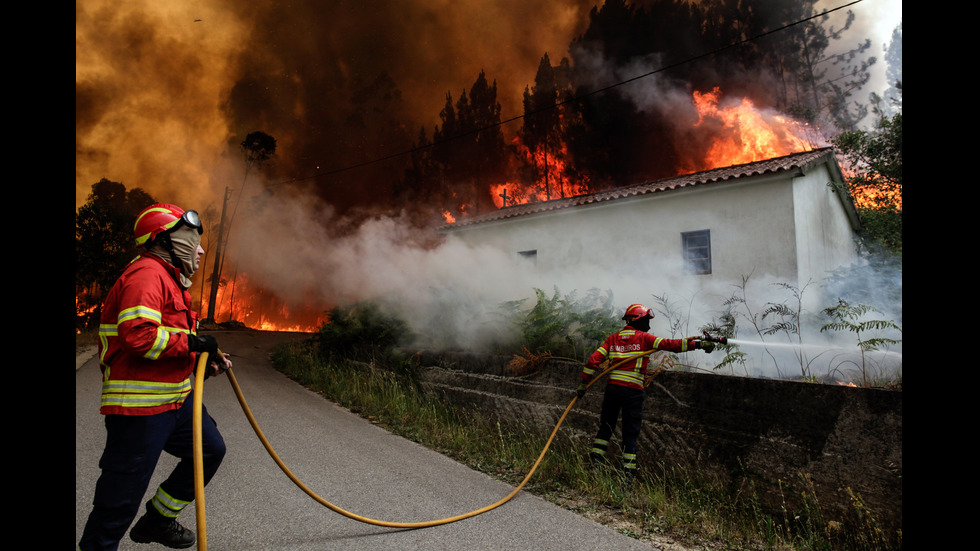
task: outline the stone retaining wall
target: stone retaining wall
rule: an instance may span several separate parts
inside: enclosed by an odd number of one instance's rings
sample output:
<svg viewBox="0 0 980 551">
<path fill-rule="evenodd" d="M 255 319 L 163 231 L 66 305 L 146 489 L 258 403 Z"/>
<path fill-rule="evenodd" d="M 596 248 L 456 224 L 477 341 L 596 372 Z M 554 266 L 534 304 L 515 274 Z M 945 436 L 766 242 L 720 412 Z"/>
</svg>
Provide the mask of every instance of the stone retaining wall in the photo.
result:
<svg viewBox="0 0 980 551">
<path fill-rule="evenodd" d="M 776 509 L 785 505 L 792 511 L 803 506 L 801 496 L 813 497 L 828 521 L 856 514 L 855 497 L 876 516 L 880 527 L 891 533 L 902 528 L 902 392 L 819 384 L 696 373 L 664 372 L 648 387 L 638 457 L 642 468 L 678 468 L 717 480 Z M 421 381 L 427 389 L 442 393 L 455 404 L 550 432 L 573 398 L 581 365 L 553 360 L 537 374 L 518 378 L 505 370 L 510 357 L 421 352 L 419 356 Z M 597 425 L 604 382 L 599 382 L 575 406 L 560 429 L 564 436 L 580 440 L 585 455 Z"/>
</svg>

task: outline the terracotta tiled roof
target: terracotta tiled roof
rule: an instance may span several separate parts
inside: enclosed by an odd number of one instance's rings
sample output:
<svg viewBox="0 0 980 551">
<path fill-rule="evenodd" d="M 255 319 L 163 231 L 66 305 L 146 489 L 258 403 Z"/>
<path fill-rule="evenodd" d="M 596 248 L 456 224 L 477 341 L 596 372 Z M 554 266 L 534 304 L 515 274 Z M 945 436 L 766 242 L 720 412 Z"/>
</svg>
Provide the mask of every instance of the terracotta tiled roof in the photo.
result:
<svg viewBox="0 0 980 551">
<path fill-rule="evenodd" d="M 799 169 L 805 172 L 812 166 L 825 162 L 828 156 L 832 159 L 832 169 L 839 175 L 839 169 L 831 147 L 826 147 L 761 161 L 715 169 L 629 186 L 583 195 L 547 201 L 516 205 L 502 208 L 486 214 L 463 219 L 457 222 L 440 227 L 438 231 L 452 231 L 452 229 L 543 212 L 597 203 L 731 180 L 752 176 L 776 173 Z"/>
</svg>

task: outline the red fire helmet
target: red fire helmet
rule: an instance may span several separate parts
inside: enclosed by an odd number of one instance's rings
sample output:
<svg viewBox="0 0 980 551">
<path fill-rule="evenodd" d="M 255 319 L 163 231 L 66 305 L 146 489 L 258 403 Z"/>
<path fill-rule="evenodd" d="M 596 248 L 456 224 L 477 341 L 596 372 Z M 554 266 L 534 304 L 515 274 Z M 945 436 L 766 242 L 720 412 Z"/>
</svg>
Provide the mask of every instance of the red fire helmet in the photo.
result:
<svg viewBox="0 0 980 551">
<path fill-rule="evenodd" d="M 176 205 L 164 203 L 157 203 L 146 208 L 138 215 L 134 227 L 134 233 L 137 247 L 153 241 L 156 237 L 162 233 L 174 230 L 182 223 L 196 229 L 200 235 L 204 231 L 198 213 L 193 210 L 186 211 Z"/>
<path fill-rule="evenodd" d="M 632 304 L 627 308 L 623 317 L 622 320 L 632 321 L 644 318 L 653 318 L 654 315 L 650 309 L 641 304 Z"/>
</svg>

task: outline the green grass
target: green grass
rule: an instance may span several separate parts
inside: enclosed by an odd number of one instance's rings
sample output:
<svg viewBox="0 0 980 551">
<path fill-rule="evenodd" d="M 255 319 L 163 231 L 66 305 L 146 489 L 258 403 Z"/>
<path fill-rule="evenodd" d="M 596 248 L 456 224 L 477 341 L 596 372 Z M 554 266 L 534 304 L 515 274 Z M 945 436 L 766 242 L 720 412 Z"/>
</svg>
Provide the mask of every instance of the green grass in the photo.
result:
<svg viewBox="0 0 980 551">
<path fill-rule="evenodd" d="M 764 507 L 749 489 L 735 492 L 719 483 L 679 469 L 660 465 L 646 471 L 629 491 L 625 491 L 616 469 L 591 470 L 585 463 L 588 443 L 574 440 L 560 432 L 525 490 L 568 509 L 611 526 L 632 537 L 655 542 L 660 538 L 675 539 L 696 550 L 888 550 L 901 548 L 901 536 L 889 539 L 878 529 L 873 517 L 856 495 L 852 519 L 826 523 L 820 515 L 815 495 L 806 496 L 801 511 L 771 511 Z M 390 354 L 367 361 L 354 362 L 336 358 L 323 359 L 314 343 L 280 345 L 271 357 L 278 370 L 312 390 L 389 430 L 515 486 L 523 480 L 540 454 L 553 427 L 543 429 L 472 414 L 420 389 L 412 359 Z"/>
</svg>

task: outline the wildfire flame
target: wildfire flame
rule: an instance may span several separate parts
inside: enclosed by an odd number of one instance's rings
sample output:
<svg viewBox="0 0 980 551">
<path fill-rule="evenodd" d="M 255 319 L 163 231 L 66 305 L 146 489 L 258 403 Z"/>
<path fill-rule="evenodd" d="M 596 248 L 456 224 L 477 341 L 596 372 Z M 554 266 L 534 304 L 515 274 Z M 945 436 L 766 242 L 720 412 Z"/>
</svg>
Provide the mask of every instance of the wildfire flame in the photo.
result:
<svg viewBox="0 0 980 551">
<path fill-rule="evenodd" d="M 538 178 L 530 183 L 509 182 L 491 185 L 491 194 L 496 208 L 585 194 L 591 192 L 587 180 L 569 176 L 568 153 L 566 145 L 561 143 L 549 148 L 531 150 L 517 137 L 512 140 L 512 145 L 518 156 L 526 165 L 534 168 L 539 174 Z"/>
<path fill-rule="evenodd" d="M 685 159 L 676 169 L 678 175 L 767 159 L 807 150 L 812 147 L 807 135 L 816 132 L 803 123 L 758 109 L 748 97 L 736 102 L 723 102 L 721 89 L 717 86 L 708 92 L 693 91 L 691 100 L 699 118 L 689 130 L 694 135 L 711 142 L 703 158 Z M 568 151 L 563 142 L 546 150 L 542 148 L 531 150 L 516 137 L 511 144 L 527 166 L 534 167 L 540 175 L 535 182 L 527 183 L 513 181 L 491 185 L 491 194 L 496 208 L 591 193 L 590 182 L 586 179 L 570 176 Z"/>
<path fill-rule="evenodd" d="M 807 150 L 811 145 L 801 134 L 807 131 L 806 125 L 783 116 L 760 111 L 748 97 L 734 104 L 722 105 L 720 87 L 715 87 L 709 92 L 693 91 L 693 103 L 700 117 L 693 127 L 697 129 L 710 126 L 712 134 L 710 148 L 699 166 L 684 167 L 680 173 L 692 172 L 758 161 Z"/>
<path fill-rule="evenodd" d="M 855 205 L 859 208 L 868 208 L 873 209 L 885 206 L 893 206 L 900 211 L 902 210 L 902 195 L 900 189 L 891 189 L 864 187 L 852 187 L 851 191 Z M 847 167 L 841 167 L 845 175 L 850 180 L 855 172 Z"/>
<path fill-rule="evenodd" d="M 238 274 L 219 289 L 216 300 L 215 322 L 234 321 L 239 322 L 249 328 L 268 331 L 314 332 L 324 323 L 328 322 L 328 316 L 322 310 L 306 312 L 297 307 L 290 308 L 277 297 L 250 283 L 246 275 Z M 201 312 L 207 312 L 206 301 L 201 308 Z"/>
</svg>

